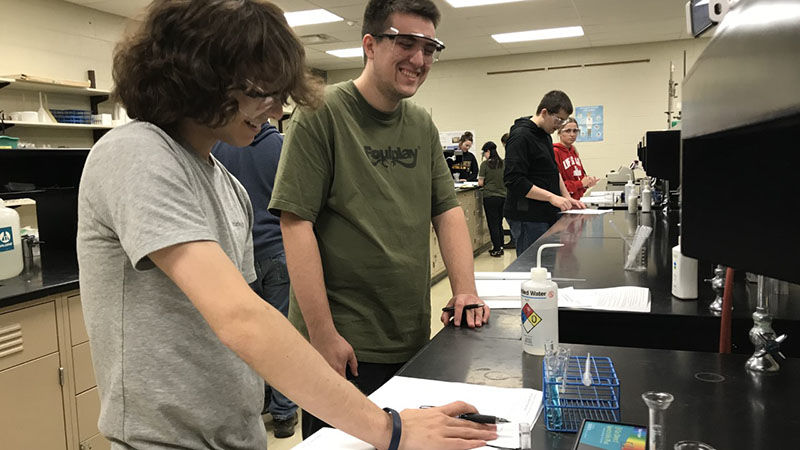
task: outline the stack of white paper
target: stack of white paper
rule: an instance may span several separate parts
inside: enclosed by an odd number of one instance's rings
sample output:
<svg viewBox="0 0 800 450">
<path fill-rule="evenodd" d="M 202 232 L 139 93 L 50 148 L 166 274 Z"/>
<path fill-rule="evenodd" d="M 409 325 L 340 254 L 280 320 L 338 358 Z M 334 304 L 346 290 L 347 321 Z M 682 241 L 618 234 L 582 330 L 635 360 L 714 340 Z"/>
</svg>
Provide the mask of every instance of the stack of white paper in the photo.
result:
<svg viewBox="0 0 800 450">
<path fill-rule="evenodd" d="M 607 209 L 603 210 L 599 209 L 587 208 L 585 209 L 575 209 L 564 211 L 563 210 L 563 214 L 591 215 L 600 215 L 608 213 L 613 210 Z"/>
<path fill-rule="evenodd" d="M 571 287 L 559 289 L 559 307 L 565 307 L 604 310 L 638 312 L 650 312 L 651 308 L 650 293 L 649 288 L 633 286 L 618 287 L 599 289 L 575 289 Z"/>
<path fill-rule="evenodd" d="M 559 307 L 621 311 L 646 312 L 651 311 L 650 294 L 649 288 L 632 286 L 622 286 L 613 288 L 593 289 L 575 289 L 571 287 L 559 288 Z M 491 309 L 512 309 L 521 307 L 520 288 L 522 281 L 529 278 L 529 274 L 522 272 L 500 272 L 494 273 L 476 272 L 476 284 L 478 295 Z"/>
<path fill-rule="evenodd" d="M 380 407 L 389 407 L 398 411 L 425 406 L 438 406 L 459 400 L 465 401 L 473 405 L 483 414 L 493 415 L 507 419 L 510 423 L 497 425 L 498 439 L 491 441 L 492 445 L 510 448 L 519 447 L 519 423 L 529 423 L 532 427 L 538 416 L 542 403 L 542 392 L 533 389 L 509 388 L 421 379 L 396 376 L 368 397 Z M 339 430 L 328 428 L 316 432 L 294 449 L 319 449 L 368 450 L 374 448 L 368 444 Z"/>
</svg>

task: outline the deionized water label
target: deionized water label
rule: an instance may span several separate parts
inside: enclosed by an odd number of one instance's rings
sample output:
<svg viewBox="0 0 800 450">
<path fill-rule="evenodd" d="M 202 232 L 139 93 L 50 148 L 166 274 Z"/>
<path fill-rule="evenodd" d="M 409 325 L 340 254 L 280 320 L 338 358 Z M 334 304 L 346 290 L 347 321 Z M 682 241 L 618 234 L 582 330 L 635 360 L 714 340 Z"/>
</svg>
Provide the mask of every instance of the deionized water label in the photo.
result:
<svg viewBox="0 0 800 450">
<path fill-rule="evenodd" d="M 14 243 L 12 229 L 11 227 L 4 227 L 0 229 L 0 252 L 10 251 L 14 249 Z"/>
</svg>

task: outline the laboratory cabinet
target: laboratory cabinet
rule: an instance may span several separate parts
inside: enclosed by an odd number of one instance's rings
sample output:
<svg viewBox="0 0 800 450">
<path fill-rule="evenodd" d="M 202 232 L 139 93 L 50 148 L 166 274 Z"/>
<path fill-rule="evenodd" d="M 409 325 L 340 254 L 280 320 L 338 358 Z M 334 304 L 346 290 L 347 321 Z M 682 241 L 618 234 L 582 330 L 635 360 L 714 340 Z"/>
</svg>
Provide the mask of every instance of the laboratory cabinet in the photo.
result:
<svg viewBox="0 0 800 450">
<path fill-rule="evenodd" d="M 460 189 L 455 192 L 459 203 L 464 213 L 471 243 L 471 248 L 474 255 L 484 250 L 490 241 L 490 237 L 483 209 L 482 191 L 478 189 Z M 443 278 L 446 274 L 446 270 L 439 246 L 438 239 L 432 226 L 431 226 L 430 249 L 430 262 L 431 280 L 432 284 Z"/>
<path fill-rule="evenodd" d="M 21 449 L 110 450 L 110 443 L 101 436 L 96 426 L 100 407 L 87 334 L 83 322 L 79 292 L 71 291 L 16 304 L 0 309 L 0 434 L 3 438 L 3 448 Z"/>
</svg>

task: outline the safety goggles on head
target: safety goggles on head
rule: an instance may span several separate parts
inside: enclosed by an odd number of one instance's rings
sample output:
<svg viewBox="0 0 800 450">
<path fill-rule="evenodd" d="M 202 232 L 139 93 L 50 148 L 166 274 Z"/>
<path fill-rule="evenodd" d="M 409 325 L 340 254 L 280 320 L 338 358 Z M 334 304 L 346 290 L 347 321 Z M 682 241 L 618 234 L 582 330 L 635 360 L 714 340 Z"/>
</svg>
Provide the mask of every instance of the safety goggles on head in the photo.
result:
<svg viewBox="0 0 800 450">
<path fill-rule="evenodd" d="M 390 27 L 388 31 L 383 33 L 372 35 L 376 38 L 387 38 L 392 40 L 393 44 L 393 52 L 399 56 L 407 57 L 415 55 L 420 50 L 422 50 L 423 60 L 426 64 L 431 64 L 438 61 L 441 51 L 445 49 L 444 43 L 438 39 L 424 35 L 420 33 L 400 33 L 398 29 Z"/>
</svg>

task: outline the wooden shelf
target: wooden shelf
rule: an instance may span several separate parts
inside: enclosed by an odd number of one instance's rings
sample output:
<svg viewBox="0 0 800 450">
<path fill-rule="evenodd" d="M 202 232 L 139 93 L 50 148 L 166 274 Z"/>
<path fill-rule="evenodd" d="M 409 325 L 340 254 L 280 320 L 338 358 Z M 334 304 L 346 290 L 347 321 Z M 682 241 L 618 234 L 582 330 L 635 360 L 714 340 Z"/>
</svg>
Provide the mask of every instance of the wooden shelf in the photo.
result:
<svg viewBox="0 0 800 450">
<path fill-rule="evenodd" d="M 7 126 L 10 125 L 22 127 L 41 128 L 64 129 L 73 129 L 96 130 L 105 130 L 112 129 L 114 126 L 94 124 L 80 124 L 58 123 L 48 123 L 32 122 L 18 121 L 4 120 L 4 122 Z"/>
<path fill-rule="evenodd" d="M 0 88 L 4 87 L 14 89 L 20 90 L 37 91 L 53 93 L 61 93 L 75 95 L 80 95 L 88 97 L 106 96 L 110 95 L 110 91 L 90 88 L 77 87 L 57 84 L 19 80 L 8 78 L 0 78 Z"/>
</svg>

